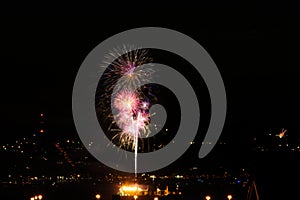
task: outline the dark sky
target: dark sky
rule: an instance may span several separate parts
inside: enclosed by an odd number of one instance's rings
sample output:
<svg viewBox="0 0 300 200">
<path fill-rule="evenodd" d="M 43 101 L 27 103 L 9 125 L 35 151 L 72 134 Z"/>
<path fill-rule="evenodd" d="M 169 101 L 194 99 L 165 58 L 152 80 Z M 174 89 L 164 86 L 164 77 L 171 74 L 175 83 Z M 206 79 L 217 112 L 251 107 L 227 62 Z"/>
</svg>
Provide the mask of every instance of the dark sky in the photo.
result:
<svg viewBox="0 0 300 200">
<path fill-rule="evenodd" d="M 243 138 L 243 134 L 262 133 L 268 129 L 277 130 L 287 128 L 290 135 L 300 138 L 298 124 L 300 110 L 299 83 L 299 64 L 300 26 L 299 15 L 295 6 L 286 4 L 232 4 L 180 5 L 163 5 L 148 2 L 148 4 L 123 7 L 123 4 L 116 6 L 104 5 L 88 9 L 77 5 L 75 8 L 48 6 L 41 9 L 22 9 L 22 6 L 9 10 L 3 9 L 0 20 L 1 28 L 0 46 L 1 50 L 1 132 L 5 139 L 17 135 L 30 134 L 34 128 L 38 116 L 41 111 L 47 115 L 49 127 L 59 134 L 74 133 L 71 107 L 73 83 L 77 72 L 83 60 L 92 49 L 105 39 L 115 34 L 128 29 L 146 26 L 156 26 L 169 28 L 177 30 L 197 40 L 208 52 L 216 63 L 223 77 L 228 97 L 228 115 L 224 130 L 225 137 Z"/>
</svg>

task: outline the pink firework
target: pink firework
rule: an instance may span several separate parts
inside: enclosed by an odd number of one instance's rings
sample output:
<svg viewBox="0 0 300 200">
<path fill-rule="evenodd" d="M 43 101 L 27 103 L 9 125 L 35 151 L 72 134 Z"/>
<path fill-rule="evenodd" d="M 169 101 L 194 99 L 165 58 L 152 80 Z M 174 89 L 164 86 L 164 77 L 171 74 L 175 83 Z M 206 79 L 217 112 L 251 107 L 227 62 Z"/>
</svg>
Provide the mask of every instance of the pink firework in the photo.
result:
<svg viewBox="0 0 300 200">
<path fill-rule="evenodd" d="M 132 142 L 136 136 L 141 134 L 141 133 L 145 132 L 150 119 L 149 112 L 147 112 L 149 104 L 146 102 L 140 100 L 137 93 L 132 91 L 127 90 L 123 90 L 116 94 L 113 105 L 117 110 L 117 114 L 116 121 L 122 131 L 120 135 L 121 140 L 128 143 Z"/>
<path fill-rule="evenodd" d="M 137 167 L 138 139 L 141 136 L 147 137 L 150 133 L 150 123 L 149 102 L 142 100 L 144 94 L 138 89 L 143 82 L 151 82 L 153 71 L 149 64 L 153 60 L 147 56 L 148 50 L 144 49 L 136 48 L 133 46 L 125 46 L 124 44 L 123 48 L 114 49 L 105 57 L 104 66 L 105 71 L 102 78 L 103 80 L 102 84 L 104 91 L 100 96 L 99 106 L 98 109 L 101 113 L 102 116 L 105 121 L 108 119 L 112 121 L 108 129 L 110 132 L 114 132 L 112 139 L 118 139 L 121 147 L 130 148 L 134 149 L 135 157 L 135 174 L 137 177 Z M 106 107 L 108 102 L 112 107 Z M 112 110 L 117 112 L 111 113 Z"/>
<path fill-rule="evenodd" d="M 123 73 L 126 77 L 126 75 L 131 76 L 133 73 L 136 67 L 134 62 L 128 61 L 126 62 L 128 63 L 122 63 L 120 67 L 120 71 L 122 75 Z"/>
<path fill-rule="evenodd" d="M 115 98 L 114 101 L 114 107 L 120 111 L 124 111 L 126 112 L 134 110 L 137 110 L 139 103 L 139 99 L 136 93 L 128 90 L 122 90 L 121 92 L 117 93 Z"/>
<path fill-rule="evenodd" d="M 111 93 L 113 91 L 119 91 L 122 89 L 127 88 L 131 89 L 136 87 L 139 83 L 143 81 L 150 81 L 154 72 L 150 67 L 144 65 L 148 63 L 151 63 L 152 59 L 147 56 L 147 50 L 143 49 L 137 49 L 132 46 L 125 46 L 122 48 L 114 49 L 108 54 L 103 62 L 104 64 L 103 68 L 106 70 L 103 75 L 104 79 L 103 84 L 106 88 L 107 93 Z M 120 83 L 121 87 L 115 87 L 116 83 L 118 82 L 120 77 L 123 77 Z"/>
</svg>

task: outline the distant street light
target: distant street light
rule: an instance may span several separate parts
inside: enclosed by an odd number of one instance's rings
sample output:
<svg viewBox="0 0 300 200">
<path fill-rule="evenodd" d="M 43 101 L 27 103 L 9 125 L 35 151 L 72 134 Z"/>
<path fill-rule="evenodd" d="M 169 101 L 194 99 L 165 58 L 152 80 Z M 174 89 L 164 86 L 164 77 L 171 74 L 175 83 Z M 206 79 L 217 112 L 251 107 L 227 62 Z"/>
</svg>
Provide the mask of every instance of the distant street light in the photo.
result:
<svg viewBox="0 0 300 200">
<path fill-rule="evenodd" d="M 134 198 L 135 200 L 139 197 L 137 195 L 134 195 Z"/>
<path fill-rule="evenodd" d="M 101 195 L 100 194 L 96 194 L 95 198 L 96 196 L 96 199 L 100 199 L 101 197 Z"/>
<path fill-rule="evenodd" d="M 210 200 L 212 198 L 210 196 L 206 196 L 205 198 L 206 200 Z"/>
<path fill-rule="evenodd" d="M 154 197 L 154 200 L 158 200 L 158 197 Z"/>
<path fill-rule="evenodd" d="M 43 197 L 41 194 L 39 195 L 35 195 L 35 196 L 30 198 L 30 200 L 41 200 Z"/>
<path fill-rule="evenodd" d="M 228 200 L 231 200 L 232 199 L 232 195 L 229 195 L 227 196 Z"/>
</svg>

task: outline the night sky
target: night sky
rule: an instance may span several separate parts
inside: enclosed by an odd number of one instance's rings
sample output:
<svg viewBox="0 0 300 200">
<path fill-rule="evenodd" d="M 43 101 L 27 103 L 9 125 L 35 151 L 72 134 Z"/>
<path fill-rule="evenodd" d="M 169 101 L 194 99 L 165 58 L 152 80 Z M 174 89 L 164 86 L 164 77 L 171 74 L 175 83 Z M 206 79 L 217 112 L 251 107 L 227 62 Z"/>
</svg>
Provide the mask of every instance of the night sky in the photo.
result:
<svg viewBox="0 0 300 200">
<path fill-rule="evenodd" d="M 228 97 L 228 114 L 222 138 L 238 141 L 242 141 L 254 134 L 263 134 L 266 130 L 279 131 L 285 127 L 292 138 L 300 138 L 298 124 L 300 107 L 299 86 L 299 62 L 300 26 L 299 15 L 294 5 L 268 4 L 207 4 L 202 6 L 190 5 L 161 5 L 149 2 L 138 10 L 138 5 L 131 9 L 127 9 L 122 4 L 118 6 L 104 5 L 90 9 L 78 6 L 74 8 L 47 6 L 42 9 L 22 9 L 22 6 L 11 10 L 4 10 L 1 15 L 1 46 L 1 118 L 2 140 L 10 139 L 16 136 L 31 135 L 37 122 L 39 113 L 46 113 L 48 127 L 54 135 L 75 134 L 75 128 L 73 124 L 71 104 L 72 98 L 72 89 L 76 74 L 82 62 L 91 50 L 106 38 L 123 31 L 133 28 L 147 26 L 157 26 L 177 30 L 191 37 L 200 43 L 209 53 L 217 65 L 223 77 Z"/>
<path fill-rule="evenodd" d="M 299 78 L 300 16 L 299 7 L 287 1 L 280 3 L 274 1 L 265 3 L 216 1 L 198 4 L 170 4 L 152 1 L 131 1 L 121 2 L 114 1 L 109 4 L 93 5 L 38 5 L 25 3 L 21 5 L 3 5 L 0 9 L 0 48 L 1 68 L 0 89 L 1 93 L 0 106 L 1 144 L 6 144 L 18 137 L 31 136 L 36 131 L 40 113 L 44 113 L 46 120 L 45 133 L 54 137 L 77 137 L 72 115 L 72 94 L 73 84 L 79 67 L 90 51 L 100 43 L 111 36 L 129 29 L 149 26 L 169 28 L 179 31 L 191 37 L 204 47 L 215 62 L 223 78 L 227 94 L 228 106 L 226 122 L 220 139 L 227 142 L 232 150 L 228 153 L 218 145 L 204 160 L 195 159 L 199 150 L 190 155 L 188 152 L 173 164 L 161 171 L 164 173 L 185 171 L 184 164 L 190 165 L 198 162 L 201 167 L 207 163 L 209 169 L 227 163 L 230 169 L 236 167 L 244 167 L 245 162 L 255 173 L 263 192 L 274 197 L 264 199 L 274 199 L 281 195 L 286 199 L 286 194 L 299 196 L 291 179 L 299 180 L 299 155 L 293 157 L 294 154 L 272 154 L 267 158 L 256 153 L 252 158 L 243 155 L 242 150 L 246 150 L 254 137 L 268 133 L 278 134 L 283 128 L 287 129 L 290 141 L 300 140 L 299 115 L 300 111 Z"/>
</svg>

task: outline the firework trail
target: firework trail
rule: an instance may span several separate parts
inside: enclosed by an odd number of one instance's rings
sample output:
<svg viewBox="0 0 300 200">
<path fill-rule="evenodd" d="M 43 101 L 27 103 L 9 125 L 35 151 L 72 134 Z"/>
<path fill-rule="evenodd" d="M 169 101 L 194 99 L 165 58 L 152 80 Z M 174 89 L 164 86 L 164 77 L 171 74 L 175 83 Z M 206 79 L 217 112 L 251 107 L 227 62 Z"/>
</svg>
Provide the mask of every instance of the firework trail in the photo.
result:
<svg viewBox="0 0 300 200">
<path fill-rule="evenodd" d="M 135 173 L 135 177 L 137 177 L 137 164 L 138 140 L 140 136 L 148 136 L 150 133 L 149 125 L 150 119 L 149 107 L 150 103 L 142 92 L 137 86 L 146 81 L 150 80 L 154 72 L 151 68 L 144 65 L 151 62 L 151 59 L 146 56 L 147 50 L 138 49 L 131 51 L 131 48 L 125 46 L 121 49 L 114 49 L 106 58 L 107 61 L 103 62 L 108 66 L 103 74 L 104 78 L 103 84 L 105 91 L 100 98 L 99 102 L 103 116 L 112 122 L 107 131 L 114 133 L 112 139 L 115 140 L 117 139 L 121 147 L 131 147 L 135 155 L 134 159 Z M 103 110 L 108 104 L 112 105 L 110 109 Z M 105 105 L 101 107 L 101 103 Z M 117 126 L 119 128 L 113 128 Z"/>
</svg>

